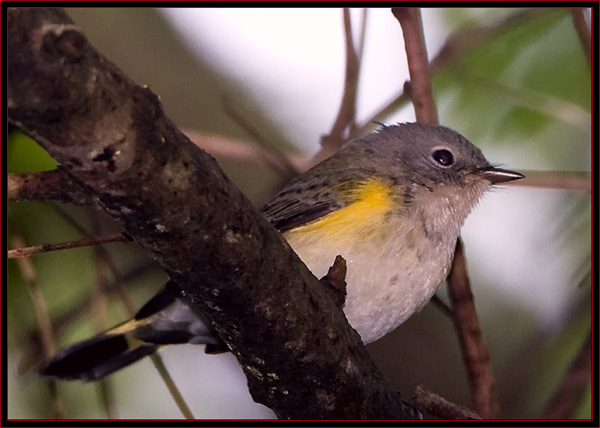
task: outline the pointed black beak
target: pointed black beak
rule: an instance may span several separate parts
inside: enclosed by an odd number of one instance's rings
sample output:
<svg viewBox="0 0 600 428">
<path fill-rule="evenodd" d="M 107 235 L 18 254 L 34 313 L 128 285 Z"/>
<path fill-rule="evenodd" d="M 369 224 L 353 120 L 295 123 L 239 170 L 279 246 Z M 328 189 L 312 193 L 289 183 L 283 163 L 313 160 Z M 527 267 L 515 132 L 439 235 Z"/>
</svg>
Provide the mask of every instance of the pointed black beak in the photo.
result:
<svg viewBox="0 0 600 428">
<path fill-rule="evenodd" d="M 490 167 L 482 169 L 481 172 L 482 177 L 489 181 L 493 184 L 498 184 L 520 179 L 525 178 L 523 174 L 516 172 L 493 167 Z"/>
</svg>

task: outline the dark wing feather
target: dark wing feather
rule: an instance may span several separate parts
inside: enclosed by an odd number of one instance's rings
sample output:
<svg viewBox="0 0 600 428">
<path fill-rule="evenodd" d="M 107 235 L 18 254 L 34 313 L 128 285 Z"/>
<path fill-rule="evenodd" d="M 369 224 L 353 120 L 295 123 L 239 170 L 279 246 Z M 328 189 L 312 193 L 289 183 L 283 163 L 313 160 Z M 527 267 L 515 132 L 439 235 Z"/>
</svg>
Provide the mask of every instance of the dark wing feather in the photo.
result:
<svg viewBox="0 0 600 428">
<path fill-rule="evenodd" d="M 294 200 L 284 206 L 276 206 L 270 205 L 268 210 L 262 212 L 269 220 L 280 232 L 284 232 L 297 226 L 307 224 L 341 208 L 337 204 L 323 203 L 310 204 L 303 201 Z"/>
<path fill-rule="evenodd" d="M 361 150 L 355 153 L 350 146 L 338 153 L 345 152 L 345 157 L 335 155 L 319 164 L 303 175 L 296 178 L 291 182 L 270 202 L 265 205 L 261 210 L 263 214 L 281 233 L 297 226 L 307 224 L 340 209 L 352 202 L 348 198 L 349 188 L 377 175 L 373 168 L 349 168 L 348 164 L 353 162 L 358 163 L 357 158 L 363 158 L 364 154 Z M 338 171 L 333 177 L 331 171 Z"/>
<path fill-rule="evenodd" d="M 298 181 L 293 182 L 289 185 L 270 202 L 264 206 L 261 210 L 263 214 L 281 233 L 297 226 L 309 223 L 341 208 L 343 206 L 331 197 L 331 191 L 328 180 L 317 176 L 309 183 Z M 297 197 L 301 194 L 302 198 Z"/>
</svg>

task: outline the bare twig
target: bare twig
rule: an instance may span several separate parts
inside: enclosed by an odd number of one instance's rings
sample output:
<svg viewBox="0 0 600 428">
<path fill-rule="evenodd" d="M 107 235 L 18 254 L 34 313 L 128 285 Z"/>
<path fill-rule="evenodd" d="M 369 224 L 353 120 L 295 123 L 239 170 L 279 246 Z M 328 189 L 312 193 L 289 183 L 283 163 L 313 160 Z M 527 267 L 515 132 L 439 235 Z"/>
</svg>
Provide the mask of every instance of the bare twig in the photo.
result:
<svg viewBox="0 0 600 428">
<path fill-rule="evenodd" d="M 223 158 L 234 161 L 242 162 L 246 164 L 262 166 L 265 165 L 270 167 L 279 173 L 284 173 L 288 170 L 285 166 L 283 170 L 278 159 L 273 159 L 273 153 L 269 150 L 265 149 L 262 145 L 252 145 L 244 141 L 218 135 L 212 135 L 203 133 L 196 130 L 188 129 L 182 130 L 192 142 L 212 155 L 218 158 Z M 294 171 L 302 172 L 308 169 L 308 160 L 301 156 L 290 154 L 281 155 L 292 165 Z"/>
<path fill-rule="evenodd" d="M 499 403 L 495 394 L 494 379 L 489 361 L 489 354 L 483 340 L 468 277 L 462 242 L 459 237 L 457 242 L 454 259 L 448 279 L 449 296 L 453 306 L 454 321 L 459 338 L 473 398 L 477 413 L 485 418 L 493 418 L 499 413 Z M 427 55 L 425 48 L 422 25 L 419 11 L 414 9 L 399 9 L 393 8 L 393 12 L 402 26 L 405 42 L 411 82 L 410 89 L 410 94 L 415 110 L 417 120 L 437 124 L 437 113 L 432 94 Z"/>
<path fill-rule="evenodd" d="M 454 259 L 448 279 L 449 296 L 454 309 L 455 319 L 455 326 L 461 344 L 461 348 L 476 412 L 484 418 L 493 418 L 498 415 L 500 408 L 495 389 L 495 380 L 491 369 L 489 353 L 484 343 L 467 273 L 466 262 L 462 242 L 458 239 Z"/>
<path fill-rule="evenodd" d="M 359 65 L 363 63 L 362 62 L 366 37 L 366 26 L 367 20 L 368 10 L 369 9 L 365 8 L 361 11 L 363 12 L 361 22 L 360 32 L 358 38 L 357 46 L 356 51 L 357 60 Z"/>
<path fill-rule="evenodd" d="M 125 282 L 126 282 L 106 249 L 101 245 L 96 247 L 96 251 L 103 259 L 107 265 L 115 279 L 116 288 L 115 288 L 127 315 L 131 317 L 135 314 L 135 308 L 124 286 Z M 92 235 L 64 210 L 56 204 L 51 205 L 58 214 L 81 234 L 90 239 Z"/>
<path fill-rule="evenodd" d="M 591 192 L 592 186 L 592 178 L 590 173 L 575 171 L 521 171 L 526 177 L 525 179 L 507 183 L 509 185 L 551 189 L 572 190 L 577 190 Z"/>
<path fill-rule="evenodd" d="M 358 90 L 358 85 L 360 74 L 360 57 L 362 53 L 363 36 L 359 42 L 359 51 L 355 48 L 349 9 L 343 9 L 344 34 L 346 59 L 345 68 L 345 76 L 343 93 L 337 116 L 329 133 L 322 136 L 321 141 L 322 148 L 311 160 L 311 164 L 315 164 L 326 158 L 338 150 L 347 139 L 351 130 L 355 127 L 356 113 L 356 105 Z M 361 27 L 364 35 L 364 27 L 366 20 L 366 15 L 363 15 L 363 24 Z"/>
<path fill-rule="evenodd" d="M 47 384 L 49 392 L 50 400 L 51 398 L 52 404 L 53 418 L 60 419 L 64 418 L 64 409 L 63 411 L 64 406 L 60 397 L 58 393 L 57 382 L 54 380 L 48 380 Z"/>
<path fill-rule="evenodd" d="M 42 292 L 38 285 L 34 266 L 28 258 L 24 257 L 17 260 L 22 275 L 32 302 L 34 312 L 40 333 L 43 354 L 47 359 L 56 352 L 56 343 L 48 308 Z M 55 418 L 63 418 L 63 407 L 56 388 L 56 382 L 53 380 L 49 380 L 48 385 L 52 402 L 53 414 Z M 14 246 L 18 248 L 23 246 L 24 242 L 19 234 L 13 233 L 12 241 Z"/>
<path fill-rule="evenodd" d="M 14 250 L 8 250 L 8 259 L 29 257 L 36 254 L 68 249 L 78 248 L 113 242 L 126 242 L 127 238 L 121 233 L 116 233 L 109 235 L 100 237 L 90 238 L 54 244 L 47 244 L 27 247 L 12 249 Z"/>
<path fill-rule="evenodd" d="M 117 409 L 115 403 L 115 395 L 113 385 L 110 379 L 103 379 L 98 382 L 98 388 L 101 401 L 106 413 L 106 417 L 109 419 L 118 419 L 118 414 Z"/>
<path fill-rule="evenodd" d="M 573 362 L 565 375 L 561 384 L 551 398 L 542 414 L 542 419 L 564 419 L 571 418 L 573 414 L 581 402 L 582 397 L 592 378 L 592 345 L 591 334 L 589 334 Z"/>
<path fill-rule="evenodd" d="M 355 120 L 356 108 L 356 102 L 360 65 L 357 52 L 354 45 L 350 15 L 350 10 L 346 8 L 343 11 L 343 15 L 345 42 L 346 61 L 344 89 L 338 114 L 335 120 L 327 139 L 322 140 L 324 145 L 329 144 L 334 140 L 339 140 L 343 141 L 346 137 L 345 133 L 348 128 Z M 336 149 L 340 146 L 338 144 Z"/>
<path fill-rule="evenodd" d="M 430 70 L 425 43 L 421 17 L 420 9 L 416 8 L 392 8 L 393 13 L 400 23 L 403 31 L 405 47 L 410 77 L 410 81 L 405 87 L 404 92 L 408 92 L 413 104 L 417 121 L 426 123 L 437 124 L 438 122 L 437 112 L 433 98 Z M 405 90 L 410 87 L 409 91 Z"/>
<path fill-rule="evenodd" d="M 195 419 L 194 416 L 182 395 L 169 373 L 161 357 L 158 353 L 151 354 L 151 361 L 161 377 L 173 399 L 185 418 L 189 420 Z"/>
<path fill-rule="evenodd" d="M 26 256 L 18 259 L 18 264 L 23 278 L 28 287 L 28 290 L 33 304 L 35 316 L 40 329 L 44 355 L 48 357 L 52 355 L 56 352 L 56 345 L 54 335 L 46 302 L 38 285 L 34 267 L 30 260 Z M 20 236 L 14 232 L 12 240 L 15 248 L 20 249 L 25 244 Z"/>
<path fill-rule="evenodd" d="M 577 33 L 585 55 L 587 61 L 590 68 L 592 64 L 592 44 L 590 28 L 588 27 L 585 16 L 584 9 L 580 8 L 572 8 L 571 13 L 573 21 L 574 26 Z"/>
<path fill-rule="evenodd" d="M 455 319 L 453 309 L 441 299 L 436 295 L 434 295 L 431 300 L 430 302 L 434 304 L 437 308 L 453 322 L 455 322 Z"/>
<path fill-rule="evenodd" d="M 423 410 L 433 415 L 443 419 L 456 420 L 479 420 L 482 418 L 471 410 L 467 408 L 448 401 L 442 397 L 427 390 L 422 386 L 418 385 L 415 392 L 415 396 L 412 400 L 413 403 Z"/>
</svg>

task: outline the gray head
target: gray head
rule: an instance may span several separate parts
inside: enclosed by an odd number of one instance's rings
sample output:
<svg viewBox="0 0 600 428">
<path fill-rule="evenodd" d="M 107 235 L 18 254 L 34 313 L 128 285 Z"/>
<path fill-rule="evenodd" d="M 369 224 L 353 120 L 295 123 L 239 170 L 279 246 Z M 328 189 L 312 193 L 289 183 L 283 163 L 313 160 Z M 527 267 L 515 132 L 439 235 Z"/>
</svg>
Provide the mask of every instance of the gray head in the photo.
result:
<svg viewBox="0 0 600 428">
<path fill-rule="evenodd" d="M 521 174 L 492 167 L 478 148 L 461 135 L 447 127 L 416 123 L 405 123 L 391 126 L 384 126 L 376 132 L 365 137 L 348 143 L 344 150 L 360 152 L 362 157 L 371 158 L 362 165 L 369 164 L 376 169 L 380 169 L 383 163 L 387 172 L 392 171 L 405 182 L 409 181 L 428 188 L 438 185 L 468 186 L 472 181 L 486 180 L 489 185 L 522 178 Z"/>
</svg>

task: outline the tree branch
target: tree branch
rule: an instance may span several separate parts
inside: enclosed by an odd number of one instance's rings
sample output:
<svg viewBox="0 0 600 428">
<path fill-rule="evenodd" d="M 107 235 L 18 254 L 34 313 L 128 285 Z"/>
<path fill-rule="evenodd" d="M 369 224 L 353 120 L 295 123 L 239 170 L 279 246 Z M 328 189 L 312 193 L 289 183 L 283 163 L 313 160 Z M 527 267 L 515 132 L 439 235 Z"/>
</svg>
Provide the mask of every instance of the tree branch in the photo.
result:
<svg viewBox="0 0 600 428">
<path fill-rule="evenodd" d="M 466 420 L 479 420 L 481 417 L 469 409 L 451 402 L 438 395 L 426 390 L 423 386 L 420 385 L 416 387 L 415 396 L 412 401 L 422 409 L 440 418 L 453 420 L 457 419 Z"/>
<path fill-rule="evenodd" d="M 158 98 L 148 89 L 135 84 L 107 59 L 99 55 L 61 9 L 10 9 L 8 19 L 8 101 L 10 121 L 35 139 L 58 161 L 73 180 L 79 183 L 170 276 L 209 317 L 222 338 L 240 362 L 255 400 L 271 408 L 280 418 L 346 418 L 397 419 L 418 417 L 417 413 L 392 391 L 368 355 L 357 333 L 350 328 L 342 312 L 322 285 L 307 269 L 276 230 L 267 222 L 240 191 L 231 185 L 213 159 L 190 142 L 164 114 Z"/>
<path fill-rule="evenodd" d="M 576 190 L 588 192 L 592 192 L 592 178 L 591 173 L 578 171 L 542 171 L 523 170 L 521 171 L 527 178 L 506 184 L 517 186 L 540 188 L 568 190 Z"/>
<path fill-rule="evenodd" d="M 77 240 L 54 244 L 48 244 L 33 246 L 18 248 L 11 250 L 7 252 L 8 259 L 28 257 L 41 253 L 47 253 L 47 252 L 91 246 L 105 243 L 118 242 L 126 242 L 127 238 L 121 233 L 117 233 L 104 236 Z"/>
<path fill-rule="evenodd" d="M 580 8 L 571 8 L 571 12 L 573 23 L 581 44 L 585 56 L 589 66 L 591 67 L 592 63 L 592 42 L 591 33 L 587 23 L 585 17 L 584 9 Z"/>
<path fill-rule="evenodd" d="M 331 130 L 328 134 L 322 136 L 321 141 L 322 148 L 313 158 L 311 162 L 315 164 L 328 157 L 339 149 L 347 139 L 350 131 L 354 128 L 356 117 L 356 104 L 358 92 L 358 85 L 360 74 L 360 63 L 362 52 L 362 46 L 358 47 L 361 51 L 357 53 L 354 43 L 350 13 L 350 9 L 344 8 L 343 13 L 344 33 L 346 60 L 345 67 L 345 76 L 343 93 L 338 113 Z M 363 30 L 366 16 L 363 14 Z M 360 43 L 362 44 L 362 37 Z"/>
<path fill-rule="evenodd" d="M 500 409 L 495 388 L 495 381 L 491 367 L 489 353 L 484 343 L 467 272 L 465 255 L 460 238 L 458 239 L 454 259 L 448 279 L 448 287 L 449 295 L 455 314 L 455 327 L 460 341 L 463 358 L 467 373 L 476 412 L 484 418 L 496 418 Z"/>
<path fill-rule="evenodd" d="M 182 130 L 192 142 L 202 149 L 212 154 L 217 158 L 224 158 L 229 160 L 257 166 L 268 166 L 278 173 L 284 175 L 288 173 L 281 168 L 288 169 L 275 157 L 282 156 L 286 158 L 286 162 L 292 164 L 294 171 L 303 172 L 307 170 L 309 163 L 307 159 L 299 155 L 290 154 L 286 153 L 278 154 L 273 153 L 269 150 L 259 145 L 252 145 L 247 142 L 217 135 L 205 134 L 193 129 L 184 129 Z"/>
<path fill-rule="evenodd" d="M 408 94 L 413 104 L 417 121 L 425 123 L 438 124 L 437 112 L 433 97 L 430 68 L 424 37 L 420 9 L 416 8 L 392 8 L 392 12 L 399 22 L 403 31 L 408 67 L 409 68 L 410 80 L 405 86 L 404 92 Z"/>
<path fill-rule="evenodd" d="M 466 260 L 461 239 L 458 238 L 455 253 L 448 280 L 448 290 L 454 313 L 454 321 L 459 339 L 476 412 L 484 418 L 495 418 L 499 412 L 499 404 L 495 391 L 495 382 L 490 364 L 489 354 L 483 340 L 466 267 Z M 433 98 L 427 53 L 425 44 L 420 11 L 412 8 L 393 8 L 392 11 L 402 26 L 406 48 L 410 77 L 409 93 L 414 106 L 417 121 L 438 124 L 437 112 Z"/>
</svg>

